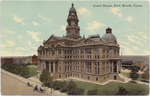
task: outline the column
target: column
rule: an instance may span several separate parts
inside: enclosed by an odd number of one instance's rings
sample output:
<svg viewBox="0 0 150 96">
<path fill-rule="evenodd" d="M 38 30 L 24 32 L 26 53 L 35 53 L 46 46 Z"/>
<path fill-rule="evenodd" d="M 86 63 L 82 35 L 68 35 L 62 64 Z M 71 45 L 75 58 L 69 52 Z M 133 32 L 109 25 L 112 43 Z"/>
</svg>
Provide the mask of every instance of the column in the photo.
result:
<svg viewBox="0 0 150 96">
<path fill-rule="evenodd" d="M 103 74 L 107 73 L 107 62 L 105 60 L 105 73 Z"/>
<path fill-rule="evenodd" d="M 113 69 L 114 63 L 112 60 L 112 73 L 114 73 L 114 67 Z"/>
<path fill-rule="evenodd" d="M 94 59 L 95 58 L 94 53 L 94 48 L 92 46 L 91 53 L 91 59 Z"/>
<path fill-rule="evenodd" d="M 118 72 L 118 60 L 117 62 L 117 74 Z"/>
<path fill-rule="evenodd" d="M 110 74 L 110 60 L 109 63 L 109 71 L 108 71 Z"/>
<path fill-rule="evenodd" d="M 91 64 L 92 74 L 95 74 L 95 62 L 94 61 L 90 62 L 93 64 Z"/>
<path fill-rule="evenodd" d="M 86 74 L 86 66 L 85 61 L 83 62 L 84 66 L 84 71 Z"/>
<path fill-rule="evenodd" d="M 53 73 L 55 73 L 55 66 L 56 62 L 53 62 Z"/>
<path fill-rule="evenodd" d="M 51 62 L 49 60 L 49 71 L 51 74 Z"/>
<path fill-rule="evenodd" d="M 120 69 L 120 73 L 122 73 L 122 59 L 120 62 L 120 66 L 121 68 Z"/>
<path fill-rule="evenodd" d="M 43 56 L 43 49 L 42 51 L 42 58 Z"/>
<path fill-rule="evenodd" d="M 102 62 L 99 63 L 100 65 L 99 69 L 100 68 L 99 72 L 100 70 L 100 74 L 102 74 L 102 69 L 103 65 L 102 67 Z"/>
</svg>

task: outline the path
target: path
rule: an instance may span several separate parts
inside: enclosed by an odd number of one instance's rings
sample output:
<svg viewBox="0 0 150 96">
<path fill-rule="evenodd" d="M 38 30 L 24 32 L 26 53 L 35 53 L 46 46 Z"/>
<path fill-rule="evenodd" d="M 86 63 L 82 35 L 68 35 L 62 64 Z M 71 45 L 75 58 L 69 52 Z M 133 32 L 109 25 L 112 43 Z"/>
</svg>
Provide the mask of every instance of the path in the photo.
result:
<svg viewBox="0 0 150 96">
<path fill-rule="evenodd" d="M 4 95 L 49 95 L 45 93 L 41 93 L 36 91 L 33 92 L 33 87 L 28 87 L 25 85 L 27 84 L 10 76 L 2 72 L 1 75 L 1 94 Z"/>
<path fill-rule="evenodd" d="M 27 82 L 31 82 L 29 83 L 34 85 L 32 86 L 38 85 L 38 87 L 41 87 L 42 83 L 37 79 L 34 77 L 32 77 L 36 79 L 28 78 L 30 79 L 27 79 L 22 77 L 11 73 L 3 70 L 1 68 L 1 73 L 7 75 L 7 77 L 8 77 L 12 78 L 10 79 L 6 79 L 9 80 L 6 82 L 10 82 L 11 80 L 12 79 L 15 80 L 17 80 L 16 83 L 11 82 L 12 83 L 8 86 L 11 86 L 9 90 L 11 89 L 15 89 L 16 88 L 12 88 L 16 85 L 20 88 L 17 89 L 19 89 L 18 91 L 20 94 L 15 93 L 17 94 L 15 95 L 20 95 L 21 93 L 23 91 L 19 92 L 19 91 L 23 89 L 21 88 L 25 86 L 25 89 L 27 89 L 26 84 Z M 46 93 L 45 94 L 58 95 L 68 95 L 64 93 L 60 93 L 62 92 L 56 90 L 52 90 L 52 94 L 51 93 L 51 88 L 46 88 Z M 6 76 L 3 78 L 2 76 L 3 82 L 5 85 L 3 87 L 5 88 L 6 83 L 5 80 Z M 20 85 L 20 83 L 20 82 L 24 83 Z M 31 90 L 32 89 L 33 92 L 33 88 L 30 89 Z M 14 85 L 11 84 L 13 83 Z M 18 81 L 19 83 L 17 83 Z"/>
</svg>

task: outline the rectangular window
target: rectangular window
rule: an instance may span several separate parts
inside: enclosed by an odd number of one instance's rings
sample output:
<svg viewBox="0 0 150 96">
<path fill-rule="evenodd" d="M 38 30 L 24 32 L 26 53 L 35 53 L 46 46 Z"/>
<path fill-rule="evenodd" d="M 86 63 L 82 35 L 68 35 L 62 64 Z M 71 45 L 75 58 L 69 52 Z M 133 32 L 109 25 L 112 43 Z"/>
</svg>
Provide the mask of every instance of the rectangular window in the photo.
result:
<svg viewBox="0 0 150 96">
<path fill-rule="evenodd" d="M 88 75 L 87 77 L 88 81 L 90 78 Z"/>
<path fill-rule="evenodd" d="M 98 78 L 96 76 L 96 81 L 98 81 Z"/>
<path fill-rule="evenodd" d="M 99 53 L 99 49 L 95 49 L 95 53 Z"/>
</svg>

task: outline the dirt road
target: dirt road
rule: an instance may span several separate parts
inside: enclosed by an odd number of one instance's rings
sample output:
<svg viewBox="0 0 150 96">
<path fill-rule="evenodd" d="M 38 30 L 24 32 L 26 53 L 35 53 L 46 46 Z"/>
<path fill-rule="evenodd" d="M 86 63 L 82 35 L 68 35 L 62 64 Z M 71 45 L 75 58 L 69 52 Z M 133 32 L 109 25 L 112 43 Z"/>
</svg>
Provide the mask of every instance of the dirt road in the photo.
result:
<svg viewBox="0 0 150 96">
<path fill-rule="evenodd" d="M 41 93 L 36 91 L 33 92 L 33 87 L 27 87 L 26 84 L 20 81 L 5 74 L 1 72 L 1 94 L 4 95 L 49 95 L 45 93 Z"/>
</svg>

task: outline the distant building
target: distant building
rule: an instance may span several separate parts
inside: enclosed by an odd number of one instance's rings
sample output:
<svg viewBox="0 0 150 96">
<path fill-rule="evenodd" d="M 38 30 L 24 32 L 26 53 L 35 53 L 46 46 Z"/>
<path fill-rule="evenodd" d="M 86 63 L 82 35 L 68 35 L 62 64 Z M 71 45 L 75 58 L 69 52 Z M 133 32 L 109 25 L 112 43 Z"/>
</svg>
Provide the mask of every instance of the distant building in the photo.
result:
<svg viewBox="0 0 150 96">
<path fill-rule="evenodd" d="M 26 56 L 26 64 L 31 63 L 32 63 L 32 56 L 28 56 L 27 58 Z"/>
<path fill-rule="evenodd" d="M 11 62 L 13 65 L 13 58 L 1 58 L 1 64 L 5 63 L 7 61 Z"/>
<path fill-rule="evenodd" d="M 136 66 L 139 67 L 140 71 L 143 67 L 144 66 L 144 62 L 142 61 L 122 61 L 122 68 L 125 69 L 129 69 L 129 71 L 132 67 Z"/>
<path fill-rule="evenodd" d="M 38 57 L 35 55 L 33 55 L 32 58 L 32 63 L 38 63 Z"/>
</svg>

